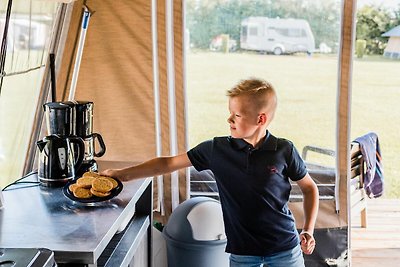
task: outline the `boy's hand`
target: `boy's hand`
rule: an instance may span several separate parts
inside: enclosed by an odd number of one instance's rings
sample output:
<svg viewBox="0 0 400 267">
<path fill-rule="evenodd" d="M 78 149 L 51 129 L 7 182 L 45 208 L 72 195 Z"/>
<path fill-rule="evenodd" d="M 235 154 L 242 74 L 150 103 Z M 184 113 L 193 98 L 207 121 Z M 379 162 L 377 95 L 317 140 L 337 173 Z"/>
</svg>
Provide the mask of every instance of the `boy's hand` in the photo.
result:
<svg viewBox="0 0 400 267">
<path fill-rule="evenodd" d="M 120 181 L 124 181 L 123 177 L 119 174 L 119 170 L 117 169 L 107 169 L 105 170 L 100 172 L 99 174 L 103 176 L 106 176 L 119 179 Z"/>
<path fill-rule="evenodd" d="M 310 255 L 308 254 L 312 254 L 316 244 L 315 240 L 312 234 L 306 231 L 302 231 L 300 234 L 300 242 L 303 253 Z"/>
</svg>

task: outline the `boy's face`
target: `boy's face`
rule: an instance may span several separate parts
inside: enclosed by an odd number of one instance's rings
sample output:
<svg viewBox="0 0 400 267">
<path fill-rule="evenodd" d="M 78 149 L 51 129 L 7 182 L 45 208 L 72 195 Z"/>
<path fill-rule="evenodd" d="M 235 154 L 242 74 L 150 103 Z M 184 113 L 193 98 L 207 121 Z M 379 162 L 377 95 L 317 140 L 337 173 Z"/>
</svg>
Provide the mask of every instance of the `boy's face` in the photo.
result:
<svg viewBox="0 0 400 267">
<path fill-rule="evenodd" d="M 248 96 L 236 96 L 229 98 L 229 109 L 230 115 L 227 120 L 230 126 L 231 136 L 235 138 L 241 138 L 247 141 L 251 141 L 257 138 L 258 132 L 260 128 L 259 119 L 259 114 L 254 109 L 254 105 L 251 100 Z"/>
</svg>

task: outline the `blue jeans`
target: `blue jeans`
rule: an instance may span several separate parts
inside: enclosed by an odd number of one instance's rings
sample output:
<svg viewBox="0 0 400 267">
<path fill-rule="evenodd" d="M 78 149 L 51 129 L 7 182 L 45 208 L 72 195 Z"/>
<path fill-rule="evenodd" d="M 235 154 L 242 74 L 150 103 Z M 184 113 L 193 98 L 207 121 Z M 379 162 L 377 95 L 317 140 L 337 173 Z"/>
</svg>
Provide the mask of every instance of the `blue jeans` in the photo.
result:
<svg viewBox="0 0 400 267">
<path fill-rule="evenodd" d="M 240 255 L 230 254 L 230 267 L 259 267 L 263 266 L 262 264 L 267 267 L 304 267 L 304 261 L 300 245 L 299 245 L 294 248 L 289 250 L 273 254 L 269 256 L 252 256 Z"/>
</svg>

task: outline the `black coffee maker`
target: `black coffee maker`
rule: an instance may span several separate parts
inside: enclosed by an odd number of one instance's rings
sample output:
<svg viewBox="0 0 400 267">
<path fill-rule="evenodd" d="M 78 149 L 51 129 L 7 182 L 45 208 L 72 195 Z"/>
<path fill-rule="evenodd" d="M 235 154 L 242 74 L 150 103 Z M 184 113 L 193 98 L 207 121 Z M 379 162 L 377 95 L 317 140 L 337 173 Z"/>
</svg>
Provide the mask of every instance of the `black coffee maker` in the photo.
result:
<svg viewBox="0 0 400 267">
<path fill-rule="evenodd" d="M 97 133 L 93 133 L 93 102 L 87 101 L 66 101 L 64 102 L 50 102 L 43 105 L 46 119 L 48 133 L 70 137 L 74 136 L 82 138 L 84 142 L 84 152 L 83 161 L 79 168 L 75 170 L 77 177 L 81 176 L 84 172 L 91 171 L 95 172 L 98 171 L 98 165 L 94 158 L 95 157 L 100 157 L 104 155 L 107 150 L 101 135 Z M 72 145 L 73 153 L 78 153 L 79 148 L 77 144 Z M 96 146 L 95 141 L 97 139 L 99 151 L 96 151 Z"/>
</svg>

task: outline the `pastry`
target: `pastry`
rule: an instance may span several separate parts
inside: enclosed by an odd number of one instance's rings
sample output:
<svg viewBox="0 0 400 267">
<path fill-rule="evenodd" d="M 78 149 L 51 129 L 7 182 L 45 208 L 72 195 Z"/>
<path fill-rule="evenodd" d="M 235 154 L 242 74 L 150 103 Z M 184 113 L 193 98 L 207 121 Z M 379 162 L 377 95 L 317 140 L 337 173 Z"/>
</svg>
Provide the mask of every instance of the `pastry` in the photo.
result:
<svg viewBox="0 0 400 267">
<path fill-rule="evenodd" d="M 84 177 L 92 177 L 97 178 L 101 176 L 97 173 L 95 172 L 94 172 L 86 172 L 81 176 Z"/>
<path fill-rule="evenodd" d="M 112 177 L 102 176 L 97 173 L 93 172 L 85 172 L 82 177 L 76 180 L 76 183 L 70 184 L 68 188 L 71 193 L 77 198 L 86 199 L 93 197 L 93 196 L 103 198 L 101 197 L 106 197 L 110 195 L 112 190 L 118 187 L 119 185 L 118 181 Z"/>
<path fill-rule="evenodd" d="M 91 187 L 90 191 L 94 196 L 101 197 L 105 197 L 110 195 L 112 193 L 108 192 L 103 192 L 97 191 L 92 188 Z"/>
<path fill-rule="evenodd" d="M 97 191 L 102 192 L 107 192 L 112 190 L 113 189 L 113 185 L 112 182 L 107 179 L 103 178 L 97 178 L 92 181 L 92 188 Z"/>
<path fill-rule="evenodd" d="M 77 187 L 73 192 L 74 196 L 78 198 L 82 198 L 84 199 L 92 197 L 92 192 L 91 194 L 90 189 L 83 188 L 81 187 Z"/>
<path fill-rule="evenodd" d="M 74 191 L 78 186 L 75 182 L 74 184 L 70 184 L 69 187 L 68 187 L 71 192 L 75 192 Z"/>
<path fill-rule="evenodd" d="M 80 187 L 81 187 L 85 188 L 90 189 L 92 185 L 92 182 L 97 178 L 93 177 L 87 176 L 86 177 L 82 177 L 77 180 L 76 184 Z"/>
<path fill-rule="evenodd" d="M 112 189 L 116 188 L 117 186 L 118 188 L 118 182 L 113 178 L 105 176 L 102 176 L 100 177 L 108 180 L 112 183 L 113 186 Z"/>
</svg>

